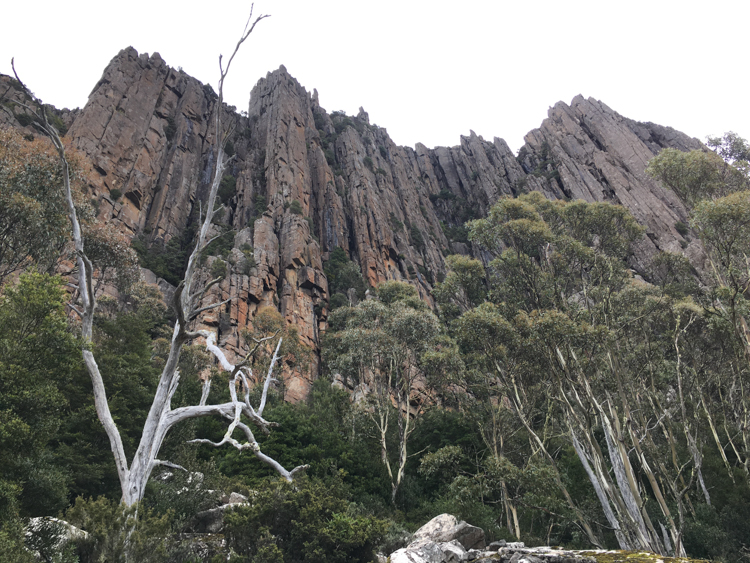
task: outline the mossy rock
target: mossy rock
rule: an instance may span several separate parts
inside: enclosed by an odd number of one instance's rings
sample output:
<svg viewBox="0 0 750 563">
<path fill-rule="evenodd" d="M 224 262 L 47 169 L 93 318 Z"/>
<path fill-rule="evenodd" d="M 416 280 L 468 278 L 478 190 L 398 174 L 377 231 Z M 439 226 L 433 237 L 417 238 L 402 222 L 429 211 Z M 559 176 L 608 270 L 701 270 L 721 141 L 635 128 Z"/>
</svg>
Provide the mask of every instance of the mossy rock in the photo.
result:
<svg viewBox="0 0 750 563">
<path fill-rule="evenodd" d="M 708 561 L 695 559 L 683 558 L 676 558 L 658 555 L 653 553 L 642 551 L 602 550 L 597 550 L 593 551 L 580 551 L 575 553 L 595 559 L 597 563 L 658 563 L 708 563 Z"/>
</svg>

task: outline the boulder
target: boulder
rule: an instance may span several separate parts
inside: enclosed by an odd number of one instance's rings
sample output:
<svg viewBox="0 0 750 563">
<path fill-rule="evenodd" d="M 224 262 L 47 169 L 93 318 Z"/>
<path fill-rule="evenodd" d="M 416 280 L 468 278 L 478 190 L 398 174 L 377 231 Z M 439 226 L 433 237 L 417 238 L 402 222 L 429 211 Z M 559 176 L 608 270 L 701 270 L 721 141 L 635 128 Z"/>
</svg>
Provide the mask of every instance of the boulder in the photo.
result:
<svg viewBox="0 0 750 563">
<path fill-rule="evenodd" d="M 414 535 L 414 541 L 418 541 L 424 539 L 429 539 L 437 543 L 450 542 L 456 540 L 465 550 L 474 549 L 482 549 L 485 545 L 484 531 L 480 528 L 471 525 L 463 521 L 458 521 L 455 516 L 448 514 L 442 514 L 432 519 L 418 530 Z"/>
<path fill-rule="evenodd" d="M 400 549 L 393 553 L 390 558 L 391 563 L 443 563 L 447 561 L 446 556 L 440 546 L 436 543 L 427 539 L 415 541 L 405 548 Z M 451 559 L 451 561 L 456 561 L 456 559 Z"/>
</svg>

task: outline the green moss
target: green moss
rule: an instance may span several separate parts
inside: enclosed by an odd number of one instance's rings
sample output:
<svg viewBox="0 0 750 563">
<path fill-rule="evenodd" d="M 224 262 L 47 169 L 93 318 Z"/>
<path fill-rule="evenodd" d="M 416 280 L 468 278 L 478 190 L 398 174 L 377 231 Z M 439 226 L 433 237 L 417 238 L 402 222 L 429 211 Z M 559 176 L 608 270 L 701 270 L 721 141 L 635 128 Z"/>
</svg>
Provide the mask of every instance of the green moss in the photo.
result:
<svg viewBox="0 0 750 563">
<path fill-rule="evenodd" d="M 594 558 L 599 563 L 655 563 L 659 561 L 663 563 L 700 563 L 706 560 L 702 560 L 685 558 L 676 558 L 659 555 L 653 553 L 615 550 L 601 552 L 599 551 L 580 551 L 575 553 L 580 555 Z"/>
</svg>

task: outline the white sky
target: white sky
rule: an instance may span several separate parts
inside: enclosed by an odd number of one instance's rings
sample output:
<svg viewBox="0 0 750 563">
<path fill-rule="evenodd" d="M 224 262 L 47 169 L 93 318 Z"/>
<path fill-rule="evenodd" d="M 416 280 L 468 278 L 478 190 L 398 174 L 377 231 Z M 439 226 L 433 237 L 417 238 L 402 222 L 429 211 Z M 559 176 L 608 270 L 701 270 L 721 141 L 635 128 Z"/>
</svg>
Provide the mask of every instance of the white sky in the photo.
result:
<svg viewBox="0 0 750 563">
<path fill-rule="evenodd" d="M 362 105 L 373 123 L 385 127 L 398 145 L 455 146 L 472 129 L 489 141 L 495 136 L 504 138 L 515 152 L 523 143 L 523 135 L 541 124 L 549 107 L 561 100 L 568 103 L 579 93 L 599 99 L 624 116 L 674 127 L 700 139 L 732 130 L 750 139 L 750 113 L 748 109 L 747 30 L 750 19 L 750 0 L 627 0 L 463 0 L 459 2 L 411 0 L 346 1 L 340 0 L 257 0 L 255 12 L 273 15 L 260 23 L 236 59 L 226 87 L 226 102 L 246 110 L 250 90 L 260 77 L 282 64 L 309 91 L 317 87 L 323 108 L 355 114 Z M 69 0 L 42 0 L 32 3 L 6 2 L 1 11 L 0 73 L 11 74 L 10 57 L 15 56 L 18 73 L 40 98 L 59 107 L 82 107 L 108 62 L 123 48 L 132 45 L 141 53 L 159 52 L 166 62 L 216 87 L 219 53 L 229 56 L 246 20 L 250 3 L 237 0 L 216 0 L 212 2 Z"/>
</svg>

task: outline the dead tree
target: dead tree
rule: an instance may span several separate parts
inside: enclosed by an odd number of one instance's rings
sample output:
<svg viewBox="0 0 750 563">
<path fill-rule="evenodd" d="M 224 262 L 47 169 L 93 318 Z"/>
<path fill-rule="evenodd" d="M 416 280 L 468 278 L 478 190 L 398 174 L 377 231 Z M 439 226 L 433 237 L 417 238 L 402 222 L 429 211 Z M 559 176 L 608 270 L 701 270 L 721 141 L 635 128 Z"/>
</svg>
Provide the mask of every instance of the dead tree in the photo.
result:
<svg viewBox="0 0 750 563">
<path fill-rule="evenodd" d="M 253 21 L 252 8 L 243 33 L 225 67 L 219 56 L 220 76 L 214 123 L 216 168 L 197 241 L 188 261 L 186 272 L 175 293 L 173 305 L 177 315 L 167 360 L 160 377 L 135 456 L 129 463 L 126 457 L 121 436 L 111 414 L 103 380 L 91 346 L 96 297 L 93 284 L 95 267 L 85 253 L 85 239 L 78 217 L 72 193 L 66 149 L 55 127 L 50 124 L 42 104 L 21 81 L 13 67 L 15 77 L 35 104 L 20 104 L 34 116 L 36 126 L 52 141 L 62 165 L 65 191 L 77 264 L 77 293 L 81 304 L 70 304 L 81 320 L 82 356 L 93 385 L 94 400 L 98 417 L 108 435 L 122 490 L 122 501 L 129 507 L 143 498 L 147 482 L 154 468 L 159 465 L 176 466 L 170 462 L 158 460 L 158 454 L 165 438 L 174 425 L 186 419 L 214 415 L 226 418 L 230 422 L 223 439 L 216 443 L 205 440 L 192 440 L 218 446 L 226 444 L 248 451 L 275 470 L 290 482 L 295 474 L 308 466 L 300 466 L 289 471 L 276 461 L 263 453 L 249 425 L 244 421 L 242 416 L 266 435 L 273 424 L 262 417 L 269 387 L 281 344 L 280 338 L 265 380 L 261 399 L 257 409 L 251 405 L 249 395 L 252 372 L 248 364 L 252 355 L 264 341 L 256 341 L 256 347 L 238 365 L 231 365 L 217 344 L 215 333 L 204 331 L 190 332 L 189 326 L 202 312 L 221 306 L 225 302 L 199 307 L 200 300 L 221 278 L 214 279 L 201 288 L 194 287 L 197 276 L 200 253 L 214 240 L 208 238 L 218 190 L 226 163 L 224 148 L 227 138 L 222 122 L 223 85 L 232 62 L 240 47 L 260 21 L 268 16 L 262 14 Z M 205 338 L 207 348 L 217 359 L 222 369 L 230 372 L 229 383 L 230 401 L 219 404 L 207 404 L 210 378 L 204 382 L 200 404 L 172 409 L 171 402 L 180 381 L 178 364 L 183 346 L 197 337 Z M 237 440 L 233 434 L 238 430 L 244 435 L 244 441 Z M 244 391 L 243 397 L 238 397 L 238 388 Z"/>
</svg>

